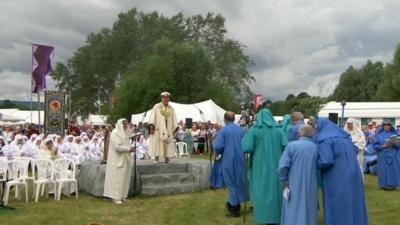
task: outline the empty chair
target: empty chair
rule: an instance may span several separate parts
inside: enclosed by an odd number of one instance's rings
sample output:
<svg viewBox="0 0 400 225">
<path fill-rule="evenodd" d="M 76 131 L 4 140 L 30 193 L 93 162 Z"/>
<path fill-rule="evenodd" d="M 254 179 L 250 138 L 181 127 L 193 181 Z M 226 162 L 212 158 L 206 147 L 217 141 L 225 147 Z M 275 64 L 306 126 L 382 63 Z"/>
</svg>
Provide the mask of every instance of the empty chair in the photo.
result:
<svg viewBox="0 0 400 225">
<path fill-rule="evenodd" d="M 8 161 L 8 180 L 6 183 L 5 190 L 5 194 L 3 198 L 4 205 L 7 205 L 8 203 L 10 188 L 14 185 L 17 193 L 18 191 L 17 187 L 21 185 L 25 186 L 25 194 L 26 202 L 28 202 L 28 185 L 26 181 L 27 174 L 27 170 L 26 163 L 23 161 L 15 160 L 12 160 Z M 18 192 L 16 196 L 19 200 Z"/>
<path fill-rule="evenodd" d="M 48 185 L 48 193 L 52 188 L 52 190 L 56 190 L 56 182 L 54 179 L 54 168 L 53 163 L 51 160 L 47 159 L 35 159 L 37 160 L 32 160 L 32 164 L 34 165 L 33 170 L 35 179 L 34 182 L 34 188 L 35 200 L 37 203 L 39 196 L 39 194 L 42 187 L 43 192 L 47 183 Z M 56 192 L 54 193 L 54 197 L 56 200 Z M 53 183 L 53 186 L 49 185 Z"/>
<path fill-rule="evenodd" d="M 34 174 L 33 172 L 34 166 L 32 162 L 32 158 L 26 157 L 16 157 L 13 159 L 25 162 L 26 166 L 27 172 L 25 180 L 28 182 L 31 181 L 33 185 L 34 178 Z M 18 187 L 16 187 L 15 197 L 17 198 L 19 196 L 17 196 L 19 192 L 18 191 Z M 32 174 L 30 177 L 29 172 L 29 164 L 32 172 Z M 33 196 L 34 198 L 34 194 L 33 192 Z"/>
<path fill-rule="evenodd" d="M 187 144 L 184 142 L 177 142 L 176 145 L 177 150 L 178 154 L 178 157 L 181 158 L 183 156 L 187 156 L 189 159 L 189 152 L 188 154 Z"/>
<path fill-rule="evenodd" d="M 62 188 L 64 184 L 69 184 L 69 185 L 73 184 L 75 185 L 75 189 L 76 199 L 78 199 L 78 184 L 76 179 L 75 176 L 76 169 L 74 161 L 70 159 L 62 158 L 54 161 L 54 175 L 57 186 L 56 195 L 57 193 L 57 200 L 60 200 L 61 196 Z"/>
</svg>

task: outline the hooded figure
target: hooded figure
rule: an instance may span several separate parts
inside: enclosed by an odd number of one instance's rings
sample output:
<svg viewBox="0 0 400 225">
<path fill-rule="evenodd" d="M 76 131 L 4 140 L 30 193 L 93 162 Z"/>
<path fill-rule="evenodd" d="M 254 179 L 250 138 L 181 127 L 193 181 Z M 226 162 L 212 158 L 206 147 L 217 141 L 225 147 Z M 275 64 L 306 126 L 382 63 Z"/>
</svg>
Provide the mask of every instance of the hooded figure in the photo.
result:
<svg viewBox="0 0 400 225">
<path fill-rule="evenodd" d="M 133 149 L 130 144 L 128 137 L 129 137 L 128 129 L 128 121 L 125 119 L 119 119 L 117 122 L 116 127 L 111 133 L 110 138 L 110 142 L 108 154 L 105 179 L 104 192 L 103 196 L 108 197 L 113 199 L 114 203 L 119 204 L 123 201 L 127 199 L 131 177 L 132 169 L 132 163 L 131 152 Z"/>
<path fill-rule="evenodd" d="M 353 143 L 348 133 L 327 119 L 318 119 L 316 128 L 317 132 L 316 138 L 318 145 L 318 165 L 321 171 L 324 202 L 324 225 L 369 225 L 368 219 L 367 207 L 365 199 L 364 186 L 357 159 L 358 149 Z"/>
<path fill-rule="evenodd" d="M 362 176 L 364 177 L 364 152 L 366 145 L 366 139 L 364 133 L 361 129 L 357 120 L 353 118 L 349 118 L 346 122 L 346 125 L 344 130 L 349 133 L 354 144 L 358 147 L 359 151 L 357 156 Z"/>
<path fill-rule="evenodd" d="M 283 117 L 283 121 L 281 127 L 282 125 L 282 129 L 283 131 L 286 135 L 287 137 L 289 134 L 289 132 L 292 126 L 291 117 L 291 115 L 287 114 Z"/>
<path fill-rule="evenodd" d="M 281 155 L 288 142 L 287 138 L 281 128 L 279 128 L 270 110 L 266 109 L 263 109 L 258 112 L 255 125 L 253 125 L 245 136 L 242 145 L 245 152 L 250 154 L 250 163 L 249 168 L 251 193 L 254 210 L 254 221 L 259 224 L 277 224 L 281 222 L 282 198 L 282 188 L 277 175 L 277 171 Z"/>
<path fill-rule="evenodd" d="M 397 139 L 397 134 L 390 120 L 384 120 L 381 127 L 377 131 L 375 139 L 373 146 L 377 153 L 377 170 L 379 181 L 379 186 L 384 189 L 392 189 L 400 186 L 400 160 L 398 146 L 396 143 Z"/>
</svg>

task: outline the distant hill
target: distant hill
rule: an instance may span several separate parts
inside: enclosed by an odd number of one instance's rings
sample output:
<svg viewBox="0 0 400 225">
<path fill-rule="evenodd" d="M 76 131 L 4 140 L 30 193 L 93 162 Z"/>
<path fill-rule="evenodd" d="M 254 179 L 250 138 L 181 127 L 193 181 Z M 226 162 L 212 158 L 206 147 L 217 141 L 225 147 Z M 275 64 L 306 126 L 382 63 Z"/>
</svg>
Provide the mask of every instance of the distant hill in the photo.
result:
<svg viewBox="0 0 400 225">
<path fill-rule="evenodd" d="M 23 110 L 30 110 L 31 108 L 31 103 L 30 101 L 14 100 L 0 100 L 0 108 L 17 108 Z M 34 101 L 33 104 L 33 109 L 36 110 L 37 110 L 39 105 L 38 103 Z M 44 102 L 40 103 L 40 108 L 43 109 L 44 107 Z"/>
</svg>

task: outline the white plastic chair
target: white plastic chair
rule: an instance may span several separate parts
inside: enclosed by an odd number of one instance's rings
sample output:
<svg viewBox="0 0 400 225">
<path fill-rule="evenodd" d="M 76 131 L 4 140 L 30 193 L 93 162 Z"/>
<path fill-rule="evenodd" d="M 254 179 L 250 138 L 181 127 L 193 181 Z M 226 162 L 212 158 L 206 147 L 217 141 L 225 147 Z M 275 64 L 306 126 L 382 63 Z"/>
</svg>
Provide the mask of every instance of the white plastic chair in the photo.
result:
<svg viewBox="0 0 400 225">
<path fill-rule="evenodd" d="M 26 163 L 23 161 L 15 160 L 11 160 L 9 161 L 8 162 L 8 177 L 9 181 L 7 182 L 6 183 L 5 189 L 5 194 L 3 198 L 4 205 L 7 205 L 8 203 L 10 189 L 13 185 L 14 186 L 16 187 L 16 192 L 18 192 L 18 191 L 17 187 L 20 186 L 21 185 L 25 186 L 25 194 L 26 202 L 28 202 L 28 185 L 26 181 L 27 173 Z M 17 193 L 15 197 L 19 199 L 18 193 Z"/>
<path fill-rule="evenodd" d="M 35 179 L 34 176 L 34 166 L 32 162 L 32 158 L 26 157 L 15 157 L 14 160 L 17 160 L 25 162 L 26 169 L 27 171 L 25 179 L 27 182 L 30 181 L 31 181 L 33 185 L 33 183 Z M 31 165 L 32 176 L 29 176 L 29 165 Z M 15 197 L 17 198 L 19 196 L 17 196 L 19 192 L 18 191 L 18 187 L 16 187 Z M 34 197 L 34 193 L 33 192 L 32 197 Z"/>
<path fill-rule="evenodd" d="M 54 166 L 52 161 L 48 159 L 35 159 L 37 160 L 33 160 L 30 162 L 34 165 L 33 170 L 35 175 L 33 176 L 37 179 L 34 180 L 34 186 L 35 202 L 37 202 L 39 197 L 39 194 L 42 186 L 42 190 L 43 192 L 47 183 L 48 185 L 48 190 L 47 195 L 49 192 L 51 187 L 52 187 L 56 190 L 56 182 L 54 179 Z M 56 191 L 54 194 L 54 199 L 56 199 Z M 50 184 L 53 184 L 53 186 L 50 186 Z"/>
<path fill-rule="evenodd" d="M 8 164 L 7 160 L 0 158 L 0 184 L 1 182 L 0 189 L 0 193 L 3 193 L 3 185 L 7 180 Z"/>
<path fill-rule="evenodd" d="M 75 184 L 75 191 L 76 199 L 78 199 L 78 184 L 76 179 L 75 176 L 76 169 L 74 161 L 70 159 L 62 158 L 54 161 L 54 171 L 55 179 L 57 186 L 56 194 L 57 196 L 57 200 L 59 201 L 61 197 L 62 188 L 64 184 L 66 184 L 70 183 Z"/>
<path fill-rule="evenodd" d="M 184 142 L 177 142 L 176 145 L 178 153 L 178 157 L 181 158 L 183 156 L 187 156 L 189 159 L 189 152 L 188 154 L 187 144 Z"/>
</svg>

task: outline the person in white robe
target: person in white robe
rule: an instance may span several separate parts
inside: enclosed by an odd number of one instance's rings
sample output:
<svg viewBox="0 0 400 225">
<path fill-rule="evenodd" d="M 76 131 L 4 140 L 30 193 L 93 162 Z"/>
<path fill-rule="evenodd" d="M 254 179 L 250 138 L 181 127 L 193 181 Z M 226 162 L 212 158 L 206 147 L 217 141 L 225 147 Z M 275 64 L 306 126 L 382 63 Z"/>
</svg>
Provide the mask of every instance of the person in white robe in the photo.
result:
<svg viewBox="0 0 400 225">
<path fill-rule="evenodd" d="M 131 177 L 132 169 L 132 163 L 131 152 L 135 152 L 135 148 L 131 146 L 129 139 L 130 134 L 129 133 L 128 121 L 125 119 L 120 119 L 117 121 L 116 128 L 111 132 L 110 139 L 106 169 L 104 192 L 103 196 L 113 199 L 113 203 L 120 204 L 127 199 Z"/>
<path fill-rule="evenodd" d="M 158 162 L 160 157 L 165 157 L 165 163 L 168 163 L 170 158 L 174 156 L 174 147 L 175 149 L 174 137 L 178 127 L 175 110 L 169 103 L 170 99 L 170 93 L 164 91 L 161 95 L 162 99 L 161 103 L 155 104 L 151 112 L 150 116 L 149 123 L 154 125 L 154 136 L 152 139 L 153 143 L 150 145 L 153 147 L 152 152 L 154 153 L 155 161 Z"/>
<path fill-rule="evenodd" d="M 151 157 L 149 154 L 149 143 L 148 138 L 144 138 L 146 137 L 140 133 L 138 133 L 139 135 L 137 139 L 138 139 L 136 143 L 137 154 L 137 159 L 151 159 Z"/>
<path fill-rule="evenodd" d="M 81 138 L 82 137 L 78 136 L 74 138 L 74 141 L 71 147 L 71 155 L 72 159 L 75 163 L 75 165 L 79 168 L 81 163 L 84 162 L 85 158 L 84 157 L 84 147 L 81 142 Z"/>
<path fill-rule="evenodd" d="M 31 138 L 32 143 L 28 144 L 28 147 L 25 153 L 25 156 L 36 159 L 37 157 L 38 159 L 39 155 L 43 140 L 39 137 L 37 137 L 33 139 L 33 142 Z"/>
<path fill-rule="evenodd" d="M 18 134 L 19 135 L 16 135 L 14 140 L 4 151 L 4 155 L 9 159 L 14 159 L 15 157 L 24 156 L 25 156 L 25 153 L 28 147 L 27 146 L 24 142 L 24 140 L 23 136 Z"/>
<path fill-rule="evenodd" d="M 74 136 L 73 135 L 69 135 L 64 138 L 62 146 L 59 146 L 57 147 L 59 152 L 60 152 L 62 156 L 68 159 L 72 159 L 73 161 L 72 153 L 72 149 L 74 138 Z"/>
<path fill-rule="evenodd" d="M 103 145 L 98 135 L 94 135 L 91 142 L 90 147 L 90 151 L 89 149 L 90 155 L 90 160 L 93 161 L 102 160 L 103 158 Z"/>
<path fill-rule="evenodd" d="M 88 135 L 85 135 L 81 136 L 83 148 L 84 148 L 83 156 L 85 161 L 89 161 L 90 159 L 90 147 L 91 143 L 89 138 Z"/>
<path fill-rule="evenodd" d="M 357 120 L 353 118 L 349 118 L 346 122 L 346 125 L 344 130 L 350 134 L 353 142 L 353 144 L 357 146 L 359 150 L 357 157 L 360 168 L 363 177 L 364 179 L 364 153 L 366 145 L 366 139 L 364 134 Z"/>
</svg>

